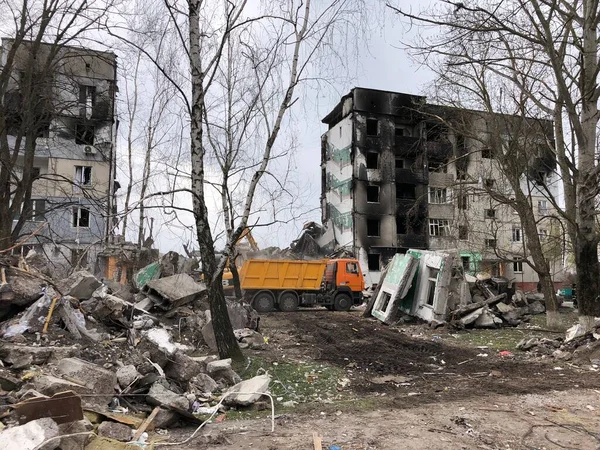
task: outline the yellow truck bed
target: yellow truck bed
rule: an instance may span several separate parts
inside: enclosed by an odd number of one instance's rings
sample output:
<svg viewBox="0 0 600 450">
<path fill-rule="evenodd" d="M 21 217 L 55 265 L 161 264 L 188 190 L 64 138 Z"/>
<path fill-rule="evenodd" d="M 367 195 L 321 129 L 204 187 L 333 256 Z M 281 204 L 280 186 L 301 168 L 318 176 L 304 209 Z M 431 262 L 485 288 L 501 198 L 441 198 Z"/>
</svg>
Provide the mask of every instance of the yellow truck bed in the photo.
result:
<svg viewBox="0 0 600 450">
<path fill-rule="evenodd" d="M 240 272 L 241 282 L 241 288 L 245 290 L 283 290 L 287 289 L 296 290 L 319 290 L 327 262 L 327 260 L 317 260 L 305 261 L 301 260 L 259 259 L 251 259 L 245 261 Z"/>
</svg>

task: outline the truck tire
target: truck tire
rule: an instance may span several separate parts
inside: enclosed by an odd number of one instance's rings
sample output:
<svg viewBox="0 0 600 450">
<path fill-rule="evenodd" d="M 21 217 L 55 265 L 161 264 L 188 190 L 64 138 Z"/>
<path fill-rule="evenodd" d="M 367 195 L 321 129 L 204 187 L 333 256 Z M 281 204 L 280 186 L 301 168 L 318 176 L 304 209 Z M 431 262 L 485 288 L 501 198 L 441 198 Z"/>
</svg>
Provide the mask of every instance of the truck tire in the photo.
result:
<svg viewBox="0 0 600 450">
<path fill-rule="evenodd" d="M 286 312 L 292 312 L 297 310 L 299 304 L 298 295 L 294 292 L 288 291 L 281 294 L 279 298 L 278 306 L 281 311 Z"/>
<path fill-rule="evenodd" d="M 348 294 L 344 293 L 341 293 L 337 294 L 334 300 L 334 307 L 335 311 L 349 311 L 353 303 L 352 299 Z"/>
<path fill-rule="evenodd" d="M 257 312 L 269 312 L 273 310 L 274 306 L 274 296 L 268 291 L 261 291 L 254 295 L 252 301 L 252 305 Z"/>
</svg>

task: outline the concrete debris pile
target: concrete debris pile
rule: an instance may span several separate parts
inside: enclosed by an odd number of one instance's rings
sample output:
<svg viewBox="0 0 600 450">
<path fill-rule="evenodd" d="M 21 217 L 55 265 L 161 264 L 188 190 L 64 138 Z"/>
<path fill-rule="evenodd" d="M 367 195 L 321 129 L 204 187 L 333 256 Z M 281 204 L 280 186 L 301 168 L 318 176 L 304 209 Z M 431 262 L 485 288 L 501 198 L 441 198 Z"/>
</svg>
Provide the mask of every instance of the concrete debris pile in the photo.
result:
<svg viewBox="0 0 600 450">
<path fill-rule="evenodd" d="M 155 429 L 169 428 L 183 422 L 201 423 L 212 414 L 232 408 L 247 408 L 269 389 L 270 378 L 264 375 L 243 380 L 234 369 L 231 360 L 220 360 L 214 355 L 216 348 L 205 286 L 190 275 L 194 270 L 190 264 L 183 272 L 169 267 L 165 259 L 144 268 L 133 277 L 135 286 L 124 286 L 114 282 L 105 282 L 84 271 L 76 272 L 66 279 L 44 282 L 35 274 L 21 272 L 9 267 L 7 285 L 19 287 L 13 296 L 5 296 L 1 304 L 0 345 L 0 441 L 18 450 L 32 449 L 49 440 L 43 447 L 64 449 L 127 448 L 133 443 L 143 448 L 153 440 L 147 434 Z M 228 312 L 241 347 L 259 351 L 265 347 L 265 340 L 258 331 L 258 315 L 248 304 L 228 300 Z"/>
<path fill-rule="evenodd" d="M 572 364 L 589 368 L 596 371 L 600 369 L 600 324 L 598 324 L 594 330 L 587 332 L 578 324 L 569 329 L 564 337 L 560 337 L 553 339 L 536 337 L 523 339 L 517 344 L 517 348 L 530 353 L 535 356 L 546 358 L 550 357 L 560 361 L 568 361 Z"/>
<path fill-rule="evenodd" d="M 393 324 L 401 314 L 417 317 L 437 326 L 447 323 L 459 328 L 493 328 L 501 326 L 516 326 L 533 315 L 545 312 L 545 307 L 538 295 L 526 296 L 520 291 L 513 292 L 509 287 L 507 279 L 497 277 L 483 276 L 475 277 L 463 274 L 458 256 L 450 253 L 410 249 L 404 254 L 396 254 L 387 267 L 365 310 L 365 314 L 369 314 L 386 324 Z"/>
<path fill-rule="evenodd" d="M 545 313 L 545 305 L 535 296 L 526 296 L 523 292 L 518 290 L 512 293 L 508 286 L 508 280 L 500 277 L 482 277 L 478 278 L 466 276 L 456 282 L 457 287 L 454 291 L 453 301 L 448 302 L 448 322 L 453 326 L 459 328 L 494 328 L 502 326 L 515 326 L 528 321 L 534 315 Z"/>
</svg>

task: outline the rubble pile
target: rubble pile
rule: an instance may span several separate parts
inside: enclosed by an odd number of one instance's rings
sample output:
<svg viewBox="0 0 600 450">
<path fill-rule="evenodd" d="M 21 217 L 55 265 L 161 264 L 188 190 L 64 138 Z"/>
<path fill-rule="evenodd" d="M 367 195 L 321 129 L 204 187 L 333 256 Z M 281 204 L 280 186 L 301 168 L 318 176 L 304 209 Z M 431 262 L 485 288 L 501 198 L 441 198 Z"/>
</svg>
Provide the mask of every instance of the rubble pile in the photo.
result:
<svg viewBox="0 0 600 450">
<path fill-rule="evenodd" d="M 6 286 L 16 286 L 15 291 L 0 298 L 0 337 L 0 441 L 18 450 L 34 449 L 45 441 L 43 449 L 129 448 L 133 442 L 142 449 L 149 444 L 147 431 L 169 428 L 184 422 L 201 423 L 217 412 L 248 407 L 269 389 L 270 379 L 266 374 L 243 381 L 232 366 L 232 361 L 218 359 L 205 285 L 190 275 L 197 266 L 181 262 L 174 254 L 142 269 L 135 275 L 132 286 L 125 287 L 119 283 L 100 280 L 89 272 L 80 271 L 63 280 L 49 280 L 38 273 L 6 268 L 9 275 Z M 265 340 L 258 331 L 258 315 L 248 304 L 228 299 L 228 309 L 235 334 L 241 347 L 259 350 L 265 347 Z"/>
<path fill-rule="evenodd" d="M 549 357 L 563 361 L 569 361 L 573 364 L 581 366 L 587 366 L 594 370 L 600 369 L 600 323 L 595 330 L 588 332 L 583 331 L 580 325 L 576 325 L 569 329 L 564 337 L 559 337 L 554 339 L 533 337 L 521 340 L 517 345 L 517 348 L 543 358 Z"/>
<path fill-rule="evenodd" d="M 459 328 L 494 328 L 504 326 L 515 326 L 528 321 L 534 315 L 545 313 L 545 306 L 541 294 L 525 294 L 518 290 L 513 293 L 507 288 L 508 281 L 502 278 L 484 277 L 480 279 L 466 275 L 463 279 L 459 280 L 454 291 L 454 302 L 448 302 L 448 322 L 453 326 Z"/>
</svg>

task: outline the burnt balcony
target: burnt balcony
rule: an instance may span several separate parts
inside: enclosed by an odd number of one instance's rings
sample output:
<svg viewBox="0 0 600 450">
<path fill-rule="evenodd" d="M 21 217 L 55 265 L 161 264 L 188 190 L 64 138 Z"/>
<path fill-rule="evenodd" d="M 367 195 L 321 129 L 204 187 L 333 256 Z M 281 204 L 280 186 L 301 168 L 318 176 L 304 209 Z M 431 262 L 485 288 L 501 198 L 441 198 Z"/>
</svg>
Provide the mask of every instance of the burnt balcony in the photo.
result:
<svg viewBox="0 0 600 450">
<path fill-rule="evenodd" d="M 416 137 L 408 136 L 395 136 L 395 143 L 394 148 L 395 154 L 399 156 L 406 155 L 415 155 L 420 153 L 421 147 L 421 142 L 420 138 Z"/>
<path fill-rule="evenodd" d="M 401 183 L 420 184 L 427 183 L 427 172 L 424 170 L 415 170 L 411 168 L 406 168 L 404 169 L 395 169 L 395 179 L 396 183 Z"/>
<path fill-rule="evenodd" d="M 419 234 L 397 234 L 397 246 L 400 247 L 423 249 L 427 248 L 427 236 Z"/>
<path fill-rule="evenodd" d="M 446 140 L 442 140 L 438 141 L 425 141 L 425 148 L 427 153 L 428 159 L 432 159 L 442 161 L 446 161 L 453 156 L 453 148 L 452 143 Z"/>
</svg>

